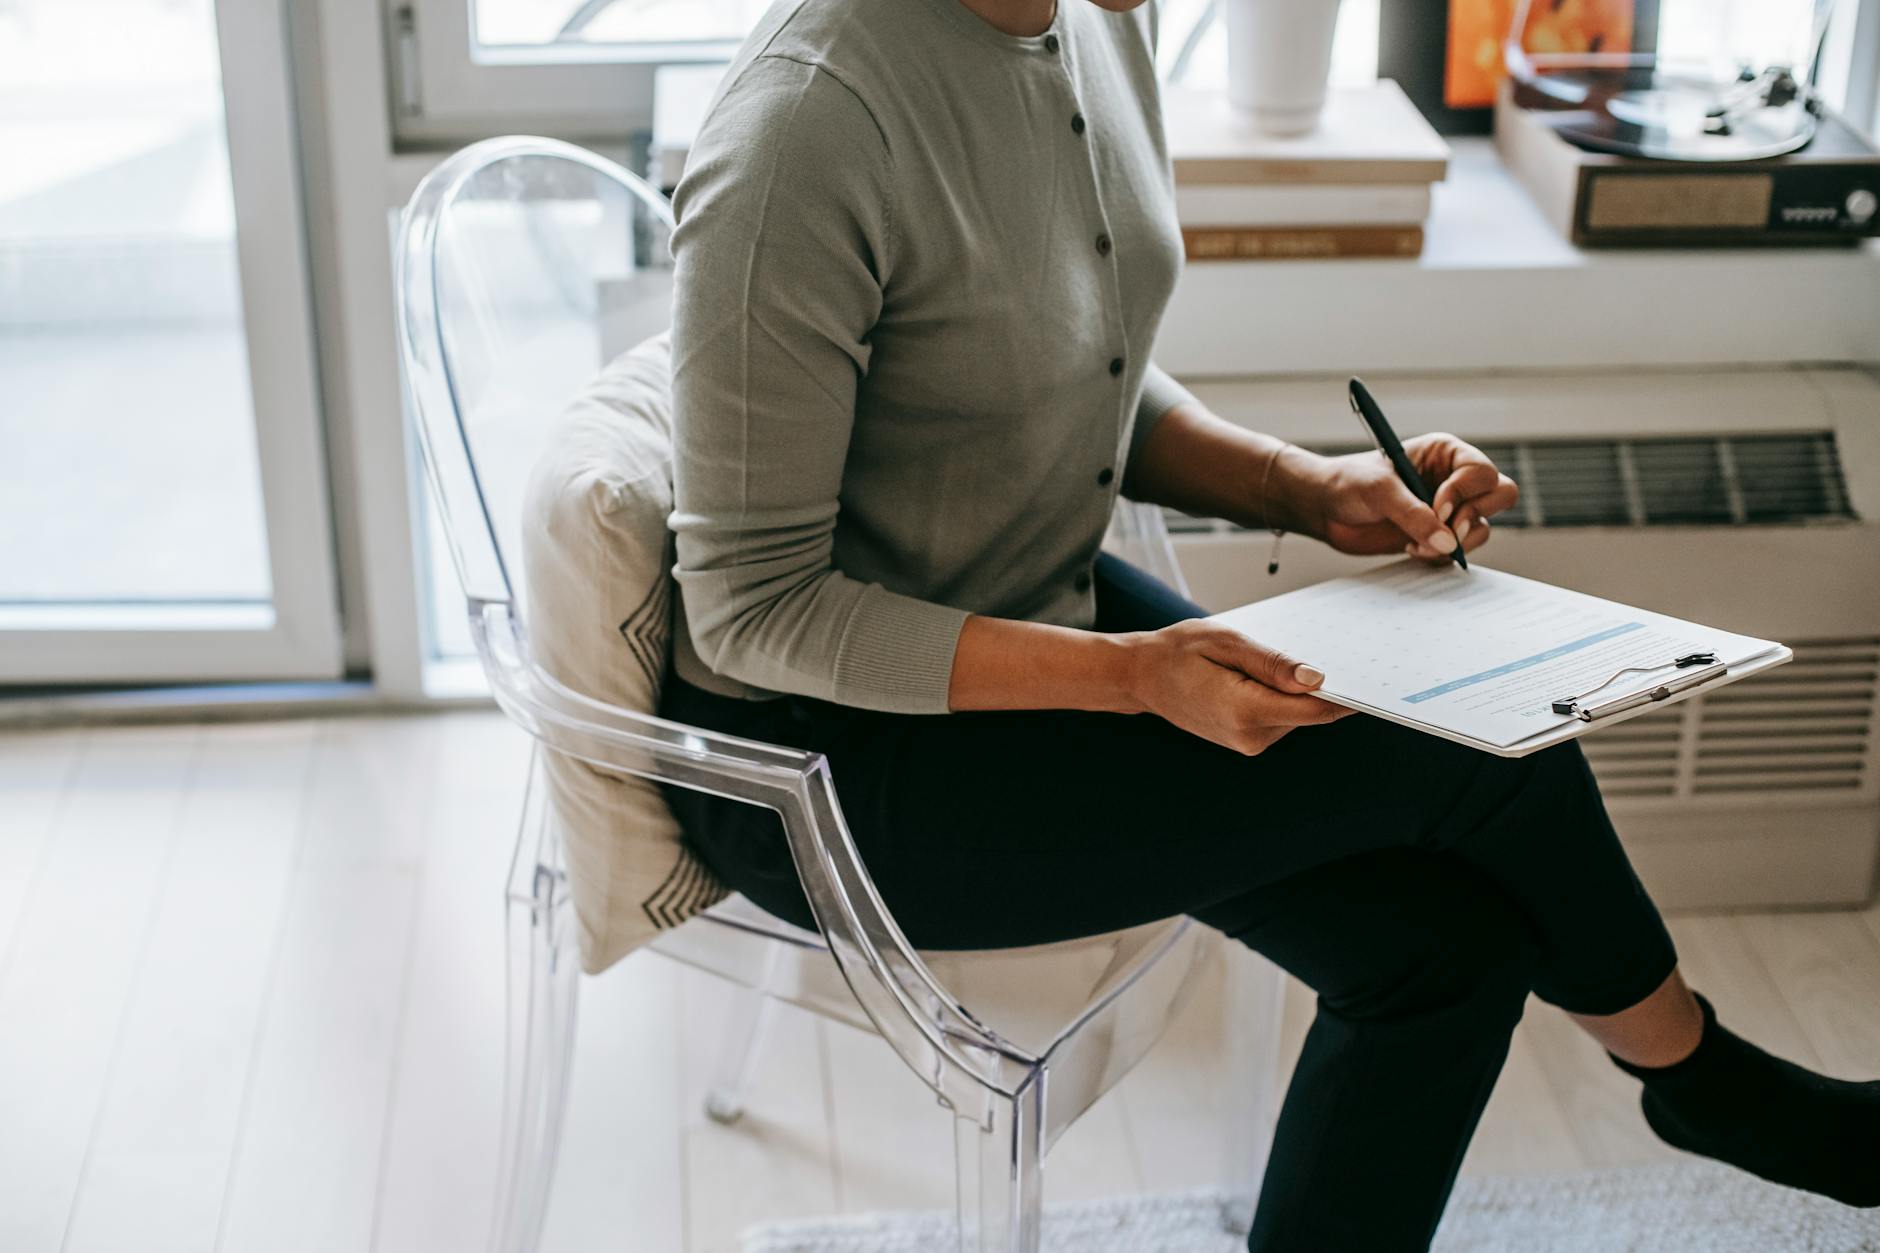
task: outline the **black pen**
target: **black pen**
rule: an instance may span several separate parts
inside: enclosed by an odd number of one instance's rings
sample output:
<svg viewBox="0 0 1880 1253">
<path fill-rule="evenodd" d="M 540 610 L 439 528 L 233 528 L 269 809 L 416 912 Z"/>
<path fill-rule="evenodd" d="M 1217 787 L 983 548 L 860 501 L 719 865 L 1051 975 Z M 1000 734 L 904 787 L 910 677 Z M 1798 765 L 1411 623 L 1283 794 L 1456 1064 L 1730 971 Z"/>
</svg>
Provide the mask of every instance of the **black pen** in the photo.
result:
<svg viewBox="0 0 1880 1253">
<path fill-rule="evenodd" d="M 1367 428 L 1379 450 L 1387 457 L 1401 480 L 1417 498 L 1427 505 L 1434 506 L 1433 493 L 1409 458 L 1385 416 L 1361 380 L 1353 376 L 1349 383 L 1349 399 L 1352 408 Z M 1465 570 L 1469 567 L 1459 538 L 1450 556 L 1459 567 Z"/>
</svg>

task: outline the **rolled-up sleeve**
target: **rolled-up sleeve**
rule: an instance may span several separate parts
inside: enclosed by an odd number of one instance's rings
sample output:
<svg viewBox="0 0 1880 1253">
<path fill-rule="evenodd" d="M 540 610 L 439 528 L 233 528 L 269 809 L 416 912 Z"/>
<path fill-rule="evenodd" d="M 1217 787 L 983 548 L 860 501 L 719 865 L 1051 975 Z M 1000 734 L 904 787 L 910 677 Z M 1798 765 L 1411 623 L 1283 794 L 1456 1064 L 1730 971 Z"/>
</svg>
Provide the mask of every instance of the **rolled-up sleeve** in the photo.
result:
<svg viewBox="0 0 1880 1253">
<path fill-rule="evenodd" d="M 955 646 L 967 613 L 847 577 L 833 565 L 834 533 L 859 381 L 869 367 L 869 334 L 880 315 L 893 246 L 891 154 L 865 105 L 825 70 L 790 59 L 763 55 L 739 72 L 696 143 L 676 196 L 673 353 L 676 571 L 694 650 L 712 671 L 745 684 L 868 708 L 914 713 L 945 712 Z"/>
</svg>

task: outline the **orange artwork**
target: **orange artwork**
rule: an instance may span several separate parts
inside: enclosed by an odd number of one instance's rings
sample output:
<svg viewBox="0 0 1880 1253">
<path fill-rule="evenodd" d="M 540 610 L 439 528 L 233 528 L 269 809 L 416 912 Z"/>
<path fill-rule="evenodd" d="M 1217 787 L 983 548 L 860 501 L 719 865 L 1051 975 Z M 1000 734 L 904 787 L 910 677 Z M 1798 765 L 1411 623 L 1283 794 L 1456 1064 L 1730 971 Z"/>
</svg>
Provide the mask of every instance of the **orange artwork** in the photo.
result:
<svg viewBox="0 0 1880 1253">
<path fill-rule="evenodd" d="M 1504 72 L 1502 46 L 1512 22 L 1515 0 L 1450 0 L 1444 102 L 1453 109 L 1490 106 Z M 1633 34 L 1634 0 L 1532 0 L 1523 43 L 1528 52 L 1541 53 L 1630 51 Z"/>
</svg>

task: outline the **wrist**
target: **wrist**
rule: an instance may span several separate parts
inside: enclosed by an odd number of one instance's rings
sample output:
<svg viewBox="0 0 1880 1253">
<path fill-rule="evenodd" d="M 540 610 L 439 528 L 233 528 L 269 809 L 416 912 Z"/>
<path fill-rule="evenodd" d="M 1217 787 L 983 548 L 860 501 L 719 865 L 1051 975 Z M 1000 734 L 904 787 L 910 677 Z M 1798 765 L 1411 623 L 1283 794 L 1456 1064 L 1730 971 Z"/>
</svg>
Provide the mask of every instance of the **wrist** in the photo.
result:
<svg viewBox="0 0 1880 1253">
<path fill-rule="evenodd" d="M 1275 452 L 1268 472 L 1262 505 L 1263 521 L 1267 528 L 1323 538 L 1327 513 L 1327 500 L 1333 475 L 1332 459 L 1283 441 Z"/>
<path fill-rule="evenodd" d="M 1103 695 L 1100 711 L 1120 713 L 1141 713 L 1148 708 L 1140 697 L 1148 633 L 1094 634 Z"/>
</svg>

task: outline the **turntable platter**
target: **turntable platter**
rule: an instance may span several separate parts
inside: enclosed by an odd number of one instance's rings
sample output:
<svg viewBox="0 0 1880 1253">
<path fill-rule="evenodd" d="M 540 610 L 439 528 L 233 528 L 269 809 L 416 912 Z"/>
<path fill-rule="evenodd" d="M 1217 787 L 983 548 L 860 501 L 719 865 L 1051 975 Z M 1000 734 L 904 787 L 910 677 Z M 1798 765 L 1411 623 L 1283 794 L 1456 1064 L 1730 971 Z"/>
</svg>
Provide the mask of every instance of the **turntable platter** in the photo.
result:
<svg viewBox="0 0 1880 1253">
<path fill-rule="evenodd" d="M 1815 134 L 1817 119 L 1802 96 L 1777 72 L 1721 84 L 1635 65 L 1622 70 L 1577 69 L 1558 71 L 1530 71 L 1515 78 L 1515 100 L 1563 138 L 1587 150 L 1678 161 L 1719 162 L 1758 160 L 1802 149 Z"/>
</svg>

